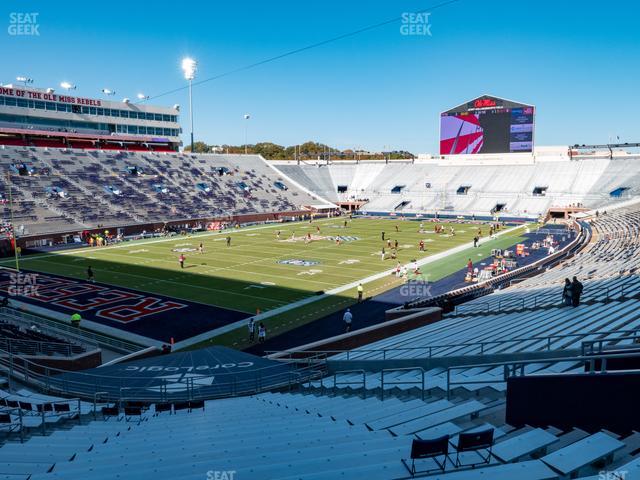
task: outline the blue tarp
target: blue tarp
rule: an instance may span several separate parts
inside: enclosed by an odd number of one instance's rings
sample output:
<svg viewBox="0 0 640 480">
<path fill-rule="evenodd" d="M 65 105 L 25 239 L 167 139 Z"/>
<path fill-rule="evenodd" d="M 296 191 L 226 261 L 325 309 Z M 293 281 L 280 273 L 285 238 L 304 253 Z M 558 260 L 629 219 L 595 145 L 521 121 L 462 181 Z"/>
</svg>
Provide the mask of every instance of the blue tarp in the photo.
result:
<svg viewBox="0 0 640 480">
<path fill-rule="evenodd" d="M 73 395 L 91 398 L 95 392 L 107 392 L 100 398 L 139 400 L 154 402 L 218 397 L 245 394 L 289 384 L 299 378 L 299 374 L 291 365 L 270 360 L 225 347 L 216 346 L 203 349 L 169 354 L 76 372 L 65 373 L 51 378 L 51 387 L 67 390 Z"/>
</svg>

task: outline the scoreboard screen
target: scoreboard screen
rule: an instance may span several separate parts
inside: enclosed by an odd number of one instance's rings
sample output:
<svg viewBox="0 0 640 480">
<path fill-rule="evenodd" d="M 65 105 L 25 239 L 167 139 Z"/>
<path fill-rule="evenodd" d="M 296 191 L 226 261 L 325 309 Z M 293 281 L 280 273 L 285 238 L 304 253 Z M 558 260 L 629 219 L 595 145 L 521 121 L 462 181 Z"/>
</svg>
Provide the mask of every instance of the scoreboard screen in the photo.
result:
<svg viewBox="0 0 640 480">
<path fill-rule="evenodd" d="M 481 97 L 456 108 L 441 114 L 440 133 L 440 155 L 469 154 L 484 154 L 533 152 L 534 120 L 534 106 L 520 104 L 492 97 Z"/>
</svg>

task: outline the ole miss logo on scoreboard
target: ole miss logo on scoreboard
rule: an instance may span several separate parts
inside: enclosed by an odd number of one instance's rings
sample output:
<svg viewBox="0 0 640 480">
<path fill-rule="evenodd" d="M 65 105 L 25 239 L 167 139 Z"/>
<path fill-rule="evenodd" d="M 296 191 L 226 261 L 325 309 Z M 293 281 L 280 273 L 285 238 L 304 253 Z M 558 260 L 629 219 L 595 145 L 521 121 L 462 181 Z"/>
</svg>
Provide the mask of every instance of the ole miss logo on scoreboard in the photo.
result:
<svg viewBox="0 0 640 480">
<path fill-rule="evenodd" d="M 0 292 L 11 298 L 22 300 L 56 310 L 66 310 L 73 313 L 80 313 L 91 312 L 97 317 L 117 322 L 125 323 L 134 322 L 156 314 L 187 308 L 187 304 L 168 299 L 121 289 L 89 283 L 61 277 L 55 277 L 37 273 L 19 274 L 5 270 L 0 273 Z M 31 289 L 17 288 L 15 283 L 22 283 L 21 278 L 28 278 Z"/>
</svg>

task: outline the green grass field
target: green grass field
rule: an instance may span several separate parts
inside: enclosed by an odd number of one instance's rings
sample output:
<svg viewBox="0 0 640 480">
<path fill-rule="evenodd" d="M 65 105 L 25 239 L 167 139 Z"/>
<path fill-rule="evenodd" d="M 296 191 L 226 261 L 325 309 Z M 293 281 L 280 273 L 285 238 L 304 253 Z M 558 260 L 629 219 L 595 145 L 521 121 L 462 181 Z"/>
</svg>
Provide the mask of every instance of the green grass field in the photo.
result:
<svg viewBox="0 0 640 480">
<path fill-rule="evenodd" d="M 442 223 L 447 234 L 433 234 L 433 223 L 425 222 L 426 233 L 419 233 L 419 221 L 355 218 L 344 227 L 344 218 L 308 222 L 277 224 L 242 228 L 234 231 L 129 242 L 123 244 L 28 256 L 21 258 L 21 268 L 83 279 L 90 264 L 95 273 L 96 281 L 252 313 L 259 309 L 263 312 L 339 287 L 395 267 L 398 261 L 404 264 L 471 242 L 479 225 Z M 278 334 L 343 307 L 355 300 L 355 289 L 332 298 L 326 298 L 269 319 L 270 334 Z M 464 251 L 427 265 L 423 270 L 432 282 L 464 267 L 470 255 L 486 256 L 491 248 L 511 246 L 519 239 L 520 229 L 485 243 L 481 248 Z M 365 284 L 365 295 L 371 296 L 399 285 L 400 281 L 390 276 Z M 382 230 L 394 244 L 396 239 L 399 245 L 397 261 L 389 258 L 383 261 L 380 253 L 383 246 L 390 253 L 386 243 L 381 240 Z M 231 333 L 225 335 L 223 343 L 238 347 L 243 335 Z M 184 270 L 179 267 L 177 249 L 187 249 Z M 289 259 L 313 262 L 309 265 L 282 264 Z M 420 238 L 426 241 L 426 252 L 418 252 Z M 307 244 L 303 239 L 309 231 L 316 239 Z M 340 246 L 329 237 L 344 236 Z M 202 241 L 205 253 L 190 250 L 198 248 Z M 449 235 L 450 225 L 456 230 L 456 236 Z M 231 236 L 231 246 L 226 246 L 226 235 Z M 12 260 L 4 260 L 3 265 L 11 266 Z M 488 226 L 482 226 L 484 236 L 488 233 Z M 280 241 L 275 237 L 280 230 Z"/>
</svg>

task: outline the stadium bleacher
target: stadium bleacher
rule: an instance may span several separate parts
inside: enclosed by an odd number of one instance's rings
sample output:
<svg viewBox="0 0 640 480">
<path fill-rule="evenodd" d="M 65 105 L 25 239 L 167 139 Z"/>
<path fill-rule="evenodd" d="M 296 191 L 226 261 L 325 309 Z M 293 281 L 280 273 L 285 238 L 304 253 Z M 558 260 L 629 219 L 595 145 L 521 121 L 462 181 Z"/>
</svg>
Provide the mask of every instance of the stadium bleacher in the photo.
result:
<svg viewBox="0 0 640 480">
<path fill-rule="evenodd" d="M 281 392 L 206 402 L 195 405 L 152 405 L 147 408 L 104 408 L 93 422 L 93 404 L 80 405 L 87 422 L 65 422 L 65 428 L 57 428 L 56 411 L 52 412 L 48 423 L 49 435 L 43 436 L 35 429 L 23 444 L 8 442 L 0 448 L 0 474 L 17 478 L 44 479 L 117 478 L 140 479 L 151 474 L 156 478 L 205 478 L 208 472 L 231 472 L 238 477 L 280 479 L 361 478 L 380 479 L 407 478 L 409 474 L 402 461 L 409 458 L 412 442 L 417 439 L 447 438 L 449 456 L 443 472 L 439 466 L 445 458 L 424 458 L 416 460 L 417 469 L 432 478 L 461 479 L 493 478 L 542 480 L 598 474 L 599 469 L 637 472 L 639 462 L 632 454 L 640 445 L 640 434 L 619 435 L 604 431 L 589 433 L 576 428 L 565 432 L 555 428 L 512 427 L 500 421 L 501 401 L 479 400 L 395 398 L 380 399 Z M 469 441 L 479 432 L 491 432 L 490 456 L 486 447 Z M 45 402 L 52 399 L 23 392 L 20 401 Z M 140 454 L 139 445 L 144 445 L 146 454 Z"/>
<path fill-rule="evenodd" d="M 13 214 L 14 222 L 21 235 L 69 231 L 95 227 L 99 225 L 114 226 L 264 213 L 280 213 L 298 211 L 309 205 L 331 204 L 297 187 L 258 156 L 210 155 L 185 155 L 172 152 L 124 152 L 116 151 L 4 147 L 0 151 L 0 166 L 25 164 L 30 175 L 12 175 Z M 7 180 L 3 178 L 0 184 L 0 193 L 8 198 Z M 203 192 L 195 185 L 205 181 L 212 187 L 210 192 Z M 4 218 L 9 218 L 9 203 L 4 205 Z M 166 188 L 159 192 L 153 187 L 162 183 Z M 287 190 L 275 187 L 277 181 L 287 186 Z M 117 195 L 108 193 L 104 187 L 119 191 Z M 217 172 L 222 167 L 229 173 L 222 176 Z"/>
<path fill-rule="evenodd" d="M 346 161 L 323 164 L 277 162 L 277 168 L 315 193 L 336 202 L 363 199 L 370 200 L 363 208 L 368 212 L 393 212 L 401 201 L 410 202 L 401 210 L 408 213 L 437 212 L 442 214 L 488 216 L 499 204 L 503 205 L 500 215 L 527 218 L 535 218 L 546 213 L 549 208 L 576 205 L 595 208 L 614 203 L 638 194 L 638 178 L 634 167 L 638 158 L 628 154 L 617 158 L 570 158 L 562 154 L 538 158 L 535 162 L 526 164 L 508 164 L 504 159 L 493 164 L 452 164 L 423 161 L 414 162 L 396 161 L 387 163 Z M 612 192 L 625 186 L 624 197 L 615 197 Z M 464 195 L 457 194 L 461 186 L 469 187 Z M 396 186 L 402 186 L 400 193 L 391 193 Z M 338 187 L 343 187 L 344 193 L 338 193 Z M 541 189 L 543 194 L 535 193 L 535 189 Z"/>
<path fill-rule="evenodd" d="M 10 353 L 20 355 L 71 356 L 75 354 L 86 352 L 85 346 L 63 339 L 51 336 L 41 332 L 36 326 L 28 329 L 19 327 L 5 321 L 0 321 L 0 350 Z"/>
</svg>

